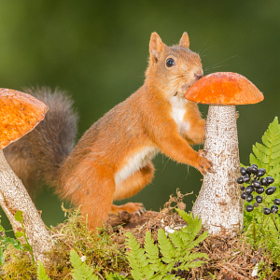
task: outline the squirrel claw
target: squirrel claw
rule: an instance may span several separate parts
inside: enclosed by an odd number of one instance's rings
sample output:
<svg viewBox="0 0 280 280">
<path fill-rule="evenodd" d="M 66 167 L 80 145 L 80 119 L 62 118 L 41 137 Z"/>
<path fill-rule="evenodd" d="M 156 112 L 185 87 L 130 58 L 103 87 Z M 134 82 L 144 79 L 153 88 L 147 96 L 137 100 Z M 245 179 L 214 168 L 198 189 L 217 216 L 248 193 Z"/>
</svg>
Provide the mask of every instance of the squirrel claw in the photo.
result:
<svg viewBox="0 0 280 280">
<path fill-rule="evenodd" d="M 204 175 L 208 174 L 206 173 L 208 172 L 212 173 L 213 172 L 212 168 L 213 166 L 212 162 L 208 160 L 205 156 L 207 155 L 207 151 L 205 150 L 199 150 L 199 163 L 198 170 Z"/>
<path fill-rule="evenodd" d="M 198 151 L 200 156 L 205 157 L 207 155 L 208 151 L 206 150 L 200 150 Z"/>
</svg>

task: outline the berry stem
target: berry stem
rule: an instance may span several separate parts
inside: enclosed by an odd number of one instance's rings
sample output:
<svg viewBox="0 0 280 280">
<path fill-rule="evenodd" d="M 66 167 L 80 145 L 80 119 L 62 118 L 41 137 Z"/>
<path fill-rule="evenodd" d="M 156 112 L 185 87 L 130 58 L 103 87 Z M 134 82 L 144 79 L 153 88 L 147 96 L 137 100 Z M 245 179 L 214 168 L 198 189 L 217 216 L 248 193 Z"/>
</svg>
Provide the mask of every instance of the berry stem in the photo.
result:
<svg viewBox="0 0 280 280">
<path fill-rule="evenodd" d="M 256 229 L 255 220 L 255 216 L 253 213 L 253 236 L 254 246 L 252 247 L 256 248 L 256 241 L 257 243 L 256 239 L 257 241 L 256 236 Z"/>
<path fill-rule="evenodd" d="M 277 226 L 274 215 L 276 214 L 273 213 L 270 215 L 274 225 L 277 231 L 278 233 L 279 231 L 278 226 Z"/>
</svg>

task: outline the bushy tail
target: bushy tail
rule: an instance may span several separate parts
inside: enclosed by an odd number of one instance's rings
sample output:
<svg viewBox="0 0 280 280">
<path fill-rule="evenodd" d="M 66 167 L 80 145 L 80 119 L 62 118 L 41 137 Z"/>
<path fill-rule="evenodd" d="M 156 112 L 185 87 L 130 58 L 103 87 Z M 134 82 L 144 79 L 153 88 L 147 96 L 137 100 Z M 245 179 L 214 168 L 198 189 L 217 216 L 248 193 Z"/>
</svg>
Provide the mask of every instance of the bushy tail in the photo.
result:
<svg viewBox="0 0 280 280">
<path fill-rule="evenodd" d="M 52 185 L 56 185 L 58 170 L 61 165 L 73 149 L 77 130 L 77 116 L 72 107 L 72 100 L 63 92 L 56 90 L 53 93 L 48 87 L 32 89 L 24 90 L 49 106 L 49 110 L 46 115 L 45 119 L 32 131 L 19 140 L 8 146 L 4 151 L 6 157 L 13 170 L 23 182 L 30 193 L 34 192 L 34 184 L 40 181 Z"/>
</svg>

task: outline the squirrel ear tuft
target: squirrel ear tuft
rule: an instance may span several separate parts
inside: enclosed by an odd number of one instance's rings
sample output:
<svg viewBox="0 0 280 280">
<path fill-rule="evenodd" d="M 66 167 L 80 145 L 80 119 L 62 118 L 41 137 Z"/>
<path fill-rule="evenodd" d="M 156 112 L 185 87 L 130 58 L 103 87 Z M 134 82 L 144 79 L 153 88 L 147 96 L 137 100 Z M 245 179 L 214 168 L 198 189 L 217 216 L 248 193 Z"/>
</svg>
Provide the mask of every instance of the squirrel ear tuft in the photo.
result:
<svg viewBox="0 0 280 280">
<path fill-rule="evenodd" d="M 151 34 L 149 46 L 150 57 L 150 61 L 154 63 L 156 63 L 157 62 L 159 58 L 159 54 L 160 54 L 164 46 L 164 44 L 161 39 L 159 35 L 155 32 L 154 32 Z"/>
<path fill-rule="evenodd" d="M 189 48 L 190 44 L 189 37 L 187 33 L 185 32 L 184 32 L 180 40 L 179 45 L 180 46 L 185 48 Z"/>
</svg>

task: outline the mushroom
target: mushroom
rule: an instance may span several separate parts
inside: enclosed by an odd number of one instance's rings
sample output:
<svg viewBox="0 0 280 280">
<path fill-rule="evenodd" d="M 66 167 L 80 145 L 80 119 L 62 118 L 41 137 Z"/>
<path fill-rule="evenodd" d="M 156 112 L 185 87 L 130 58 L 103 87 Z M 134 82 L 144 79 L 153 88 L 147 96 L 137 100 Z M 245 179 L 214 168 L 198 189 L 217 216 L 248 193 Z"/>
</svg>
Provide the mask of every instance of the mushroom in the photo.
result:
<svg viewBox="0 0 280 280">
<path fill-rule="evenodd" d="M 23 211 L 23 224 L 27 239 L 33 249 L 33 253 L 36 260 L 40 260 L 46 264 L 44 252 L 49 251 L 52 247 L 50 235 L 45 226 L 35 206 L 21 181 L 12 170 L 7 162 L 2 149 L 3 149 L 11 143 L 17 140 L 32 130 L 44 118 L 48 108 L 45 104 L 29 95 L 18 91 L 7 89 L 0 89 L 0 176 L 0 204 L 7 216 L 15 232 L 22 230 L 22 223 L 15 220 L 15 215 L 18 210 Z"/>
<path fill-rule="evenodd" d="M 228 234 L 233 236 L 243 228 L 243 201 L 240 196 L 240 190 L 236 181 L 240 166 L 239 156 L 235 105 L 253 104 L 262 101 L 264 97 L 254 84 L 243 76 L 235 73 L 225 72 L 218 72 L 206 76 L 199 80 L 189 88 L 185 95 L 186 99 L 199 103 L 210 105 L 207 118 L 204 149 L 206 158 L 210 160 L 213 164 L 212 173 L 207 173 L 204 177 L 202 187 L 192 210 L 194 215 L 198 215 L 202 220 L 203 226 L 208 230 L 210 234 Z"/>
</svg>

